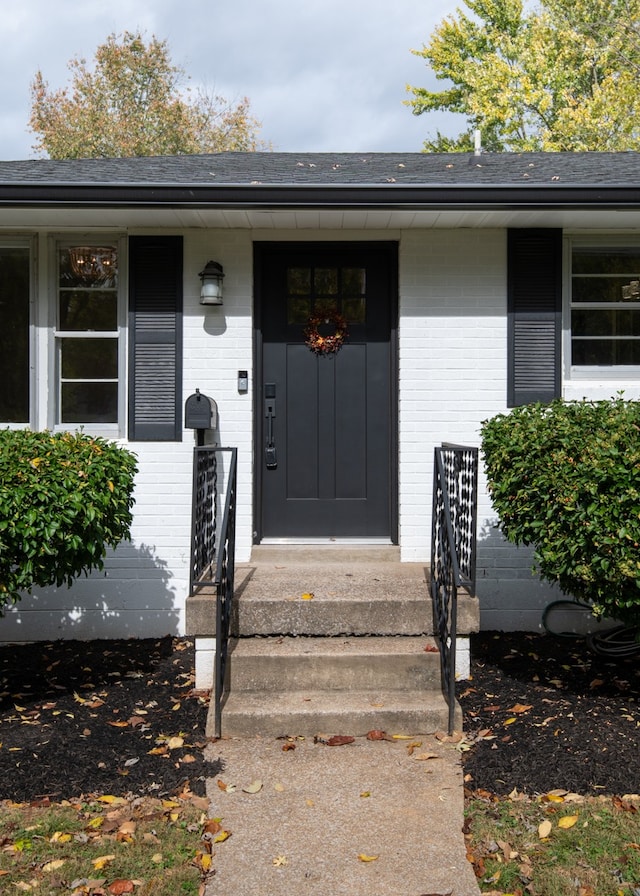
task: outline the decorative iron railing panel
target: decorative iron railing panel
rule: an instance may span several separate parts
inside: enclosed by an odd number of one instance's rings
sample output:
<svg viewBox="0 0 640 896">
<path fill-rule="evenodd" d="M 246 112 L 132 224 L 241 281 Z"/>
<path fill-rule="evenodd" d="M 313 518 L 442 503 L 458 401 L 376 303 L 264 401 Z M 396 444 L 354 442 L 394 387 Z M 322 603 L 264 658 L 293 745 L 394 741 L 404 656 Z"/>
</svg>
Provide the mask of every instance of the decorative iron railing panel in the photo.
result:
<svg viewBox="0 0 640 896">
<path fill-rule="evenodd" d="M 215 627 L 216 643 L 214 679 L 215 736 L 221 737 L 221 713 L 234 589 L 236 512 L 237 472 L 237 449 L 199 446 L 194 449 L 191 562 L 190 567 L 190 596 L 204 585 L 214 585 L 216 590 L 216 622 Z"/>
<path fill-rule="evenodd" d="M 443 690 L 449 706 L 449 734 L 453 730 L 455 706 L 455 685 L 458 590 L 462 588 L 472 596 L 475 592 L 477 509 L 478 448 L 444 444 L 435 449 L 433 499 L 431 564 L 431 590 L 437 635 L 439 639 Z"/>
</svg>

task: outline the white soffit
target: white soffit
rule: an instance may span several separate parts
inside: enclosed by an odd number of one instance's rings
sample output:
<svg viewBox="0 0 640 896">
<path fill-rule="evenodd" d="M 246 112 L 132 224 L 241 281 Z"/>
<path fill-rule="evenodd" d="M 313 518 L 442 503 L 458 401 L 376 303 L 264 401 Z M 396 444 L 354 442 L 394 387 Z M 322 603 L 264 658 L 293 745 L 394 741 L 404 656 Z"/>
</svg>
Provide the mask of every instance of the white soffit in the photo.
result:
<svg viewBox="0 0 640 896">
<path fill-rule="evenodd" d="M 143 227 L 166 230 L 200 229 L 303 230 L 383 230 L 423 229 L 536 227 L 561 227 L 568 230 L 640 230 L 640 210 L 594 209 L 466 209 L 462 208 L 426 209 L 401 208 L 397 209 L 272 209 L 176 208 L 7 208 L 0 208 L 0 227 L 7 229 L 39 229 L 52 230 L 85 228 L 131 230 Z"/>
</svg>

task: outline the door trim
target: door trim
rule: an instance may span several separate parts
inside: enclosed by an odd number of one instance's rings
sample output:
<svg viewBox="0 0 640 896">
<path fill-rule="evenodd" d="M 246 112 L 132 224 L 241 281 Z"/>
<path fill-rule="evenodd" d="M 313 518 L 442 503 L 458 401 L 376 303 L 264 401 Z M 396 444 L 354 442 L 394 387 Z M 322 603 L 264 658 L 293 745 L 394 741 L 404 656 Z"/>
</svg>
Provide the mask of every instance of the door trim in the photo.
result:
<svg viewBox="0 0 640 896">
<path fill-rule="evenodd" d="M 325 241 L 321 240 L 289 241 L 253 241 L 253 361 L 254 365 L 253 394 L 253 544 L 260 544 L 263 539 L 262 527 L 263 443 L 263 430 L 262 399 L 263 391 L 262 288 L 263 260 L 271 250 L 302 249 L 312 249 L 315 245 L 327 249 L 343 249 L 347 244 L 369 249 L 375 247 L 388 253 L 390 281 L 389 286 L 390 316 L 390 398 L 388 411 L 390 424 L 389 479 L 391 493 L 389 497 L 390 523 L 390 543 L 398 545 L 399 489 L 399 448 L 398 444 L 399 422 L 398 310 L 398 241 L 389 240 Z M 354 538 L 350 543 L 371 544 L 381 544 L 380 539 Z M 298 539 L 277 539 L 278 543 L 319 543 L 318 539 L 302 542 Z M 326 543 L 337 543 L 342 540 L 326 538 Z"/>
</svg>

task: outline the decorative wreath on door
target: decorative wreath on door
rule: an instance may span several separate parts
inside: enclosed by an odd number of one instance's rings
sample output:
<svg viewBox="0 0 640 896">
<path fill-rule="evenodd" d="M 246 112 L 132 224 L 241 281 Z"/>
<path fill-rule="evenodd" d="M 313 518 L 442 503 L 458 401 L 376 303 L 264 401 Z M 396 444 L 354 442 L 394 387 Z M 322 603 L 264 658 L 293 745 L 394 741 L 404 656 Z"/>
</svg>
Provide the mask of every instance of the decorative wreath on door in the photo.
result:
<svg viewBox="0 0 640 896">
<path fill-rule="evenodd" d="M 347 319 L 336 310 L 329 309 L 310 316 L 307 326 L 304 331 L 305 343 L 312 352 L 319 355 L 325 355 L 338 352 L 348 335 Z M 334 333 L 327 335 L 322 335 L 319 331 L 319 327 L 324 324 L 333 325 Z"/>
</svg>

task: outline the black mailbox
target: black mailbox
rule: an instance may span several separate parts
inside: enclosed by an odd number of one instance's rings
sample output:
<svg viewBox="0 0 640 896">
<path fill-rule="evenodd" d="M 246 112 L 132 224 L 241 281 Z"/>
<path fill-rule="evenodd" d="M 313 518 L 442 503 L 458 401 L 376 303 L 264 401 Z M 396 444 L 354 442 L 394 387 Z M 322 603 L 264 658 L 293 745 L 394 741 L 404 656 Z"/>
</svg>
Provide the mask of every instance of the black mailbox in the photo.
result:
<svg viewBox="0 0 640 896">
<path fill-rule="evenodd" d="M 196 388 L 196 392 L 188 397 L 185 404 L 185 428 L 200 430 L 211 429 L 216 429 L 218 424 L 218 412 L 216 402 L 211 398 L 201 393 Z"/>
</svg>

